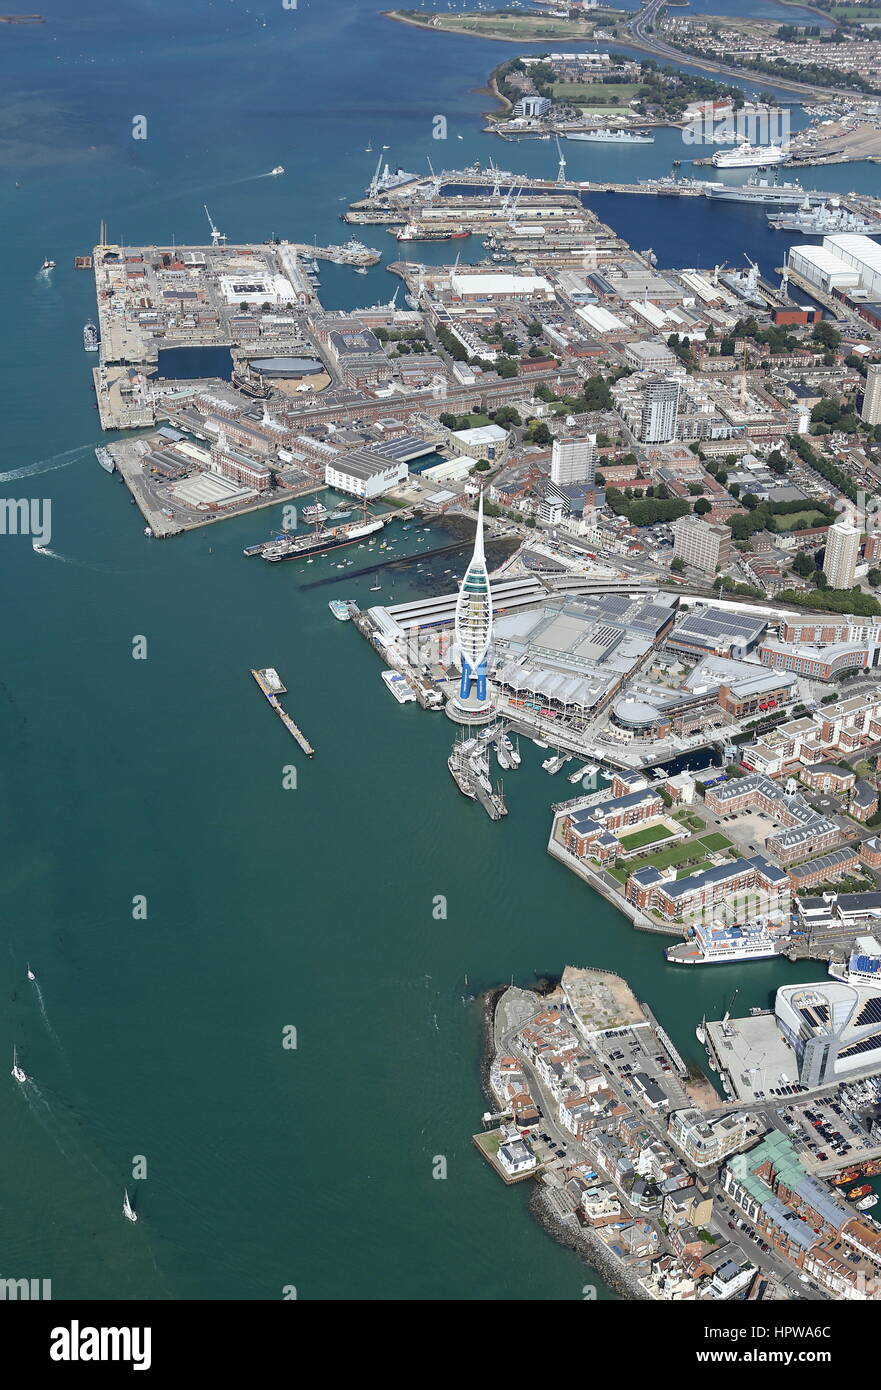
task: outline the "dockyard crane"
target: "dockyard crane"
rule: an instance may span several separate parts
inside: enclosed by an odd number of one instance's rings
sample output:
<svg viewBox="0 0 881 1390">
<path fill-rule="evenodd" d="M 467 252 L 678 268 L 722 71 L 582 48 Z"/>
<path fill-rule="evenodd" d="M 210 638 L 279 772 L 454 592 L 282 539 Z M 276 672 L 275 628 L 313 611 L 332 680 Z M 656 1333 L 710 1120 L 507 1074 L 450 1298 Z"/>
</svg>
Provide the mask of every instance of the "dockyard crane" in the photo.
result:
<svg viewBox="0 0 881 1390">
<path fill-rule="evenodd" d="M 211 242 L 212 246 L 225 245 L 227 241 L 226 233 L 221 233 L 213 221 L 210 213 L 206 205 L 203 205 L 209 224 L 211 232 Z"/>
<path fill-rule="evenodd" d="M 559 157 L 559 161 L 557 179 L 557 185 L 563 185 L 566 181 L 566 162 L 560 142 L 559 137 L 555 135 L 556 144 Z"/>
<path fill-rule="evenodd" d="M 718 279 L 720 274 L 726 267 L 728 263 L 726 260 L 721 263 L 714 266 L 711 282 L 714 286 L 718 286 Z"/>
</svg>

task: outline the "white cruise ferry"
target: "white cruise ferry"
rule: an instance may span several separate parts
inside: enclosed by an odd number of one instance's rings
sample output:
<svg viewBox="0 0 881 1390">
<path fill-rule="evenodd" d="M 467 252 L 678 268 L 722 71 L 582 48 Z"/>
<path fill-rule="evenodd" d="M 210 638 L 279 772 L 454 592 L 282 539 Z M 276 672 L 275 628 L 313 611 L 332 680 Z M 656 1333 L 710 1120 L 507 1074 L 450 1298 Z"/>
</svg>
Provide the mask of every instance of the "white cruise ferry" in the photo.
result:
<svg viewBox="0 0 881 1390">
<path fill-rule="evenodd" d="M 693 964 L 734 962 L 773 956 L 784 950 L 790 939 L 785 924 L 772 922 L 763 917 L 753 921 L 736 925 L 699 924 L 687 940 L 666 949 L 665 956 L 670 963 Z"/>
<path fill-rule="evenodd" d="M 753 146 L 748 142 L 744 142 L 730 150 L 719 150 L 712 157 L 712 164 L 718 168 L 758 168 L 778 164 L 785 160 L 788 152 L 784 147 L 775 145 L 763 146 Z"/>
</svg>

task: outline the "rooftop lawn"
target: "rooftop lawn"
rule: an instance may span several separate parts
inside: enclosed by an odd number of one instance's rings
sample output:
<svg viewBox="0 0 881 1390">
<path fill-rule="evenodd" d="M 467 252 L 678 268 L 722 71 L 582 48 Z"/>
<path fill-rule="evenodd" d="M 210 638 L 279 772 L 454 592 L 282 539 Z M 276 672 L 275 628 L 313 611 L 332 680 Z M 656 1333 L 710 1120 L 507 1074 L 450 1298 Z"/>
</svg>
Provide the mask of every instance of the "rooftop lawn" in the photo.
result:
<svg viewBox="0 0 881 1390">
<path fill-rule="evenodd" d="M 670 838 L 674 833 L 665 826 L 661 825 L 649 826 L 625 836 L 618 836 L 622 848 L 629 850 Z"/>
</svg>

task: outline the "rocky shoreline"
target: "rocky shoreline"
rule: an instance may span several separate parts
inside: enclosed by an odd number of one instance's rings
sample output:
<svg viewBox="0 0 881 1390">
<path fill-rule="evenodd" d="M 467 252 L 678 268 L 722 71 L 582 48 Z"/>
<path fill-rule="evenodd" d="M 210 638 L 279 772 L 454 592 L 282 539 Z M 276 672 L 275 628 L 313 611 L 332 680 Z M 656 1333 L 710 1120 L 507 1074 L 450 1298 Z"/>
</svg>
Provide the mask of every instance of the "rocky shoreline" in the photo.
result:
<svg viewBox="0 0 881 1390">
<path fill-rule="evenodd" d="M 589 1270 L 596 1273 L 604 1283 L 621 1298 L 632 1301 L 652 1301 L 632 1272 L 610 1253 L 598 1236 L 590 1228 L 576 1226 L 562 1219 L 553 1208 L 546 1186 L 539 1180 L 534 1180 L 528 1201 L 531 1214 L 542 1228 L 558 1243 L 579 1255 Z M 480 1063 L 481 1083 L 493 1109 L 498 1102 L 490 1086 L 491 1068 L 496 1051 L 495 1032 L 495 1016 L 498 1003 L 508 990 L 509 986 L 499 986 L 485 992 L 482 997 L 483 1015 L 483 1041 Z"/>
</svg>

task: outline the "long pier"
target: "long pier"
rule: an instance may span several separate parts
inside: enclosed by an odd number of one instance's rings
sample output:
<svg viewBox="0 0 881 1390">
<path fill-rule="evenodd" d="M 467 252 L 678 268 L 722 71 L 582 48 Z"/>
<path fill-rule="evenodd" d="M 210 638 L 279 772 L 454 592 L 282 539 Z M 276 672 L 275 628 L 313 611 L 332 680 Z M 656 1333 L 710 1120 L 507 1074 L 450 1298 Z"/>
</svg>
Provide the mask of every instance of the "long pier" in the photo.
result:
<svg viewBox="0 0 881 1390">
<path fill-rule="evenodd" d="M 252 669 L 251 674 L 269 703 L 284 725 L 306 755 L 310 757 L 314 756 L 315 750 L 291 717 L 282 707 L 276 695 L 286 693 L 286 688 L 277 677 L 277 672 L 272 673 L 277 679 L 272 684 L 268 678 L 271 668 Z"/>
</svg>

